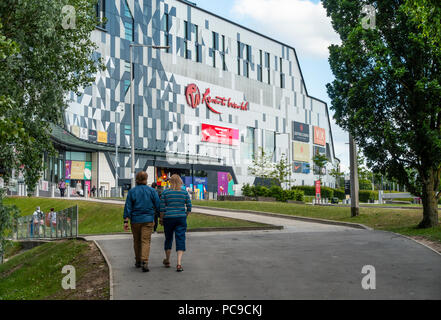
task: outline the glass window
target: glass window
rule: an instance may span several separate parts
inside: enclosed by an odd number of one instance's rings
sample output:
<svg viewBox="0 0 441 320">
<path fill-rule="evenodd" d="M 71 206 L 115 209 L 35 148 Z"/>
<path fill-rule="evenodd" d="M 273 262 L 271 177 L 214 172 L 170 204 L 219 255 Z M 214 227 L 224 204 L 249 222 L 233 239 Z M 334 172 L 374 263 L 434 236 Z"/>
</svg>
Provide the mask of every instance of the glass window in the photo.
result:
<svg viewBox="0 0 441 320">
<path fill-rule="evenodd" d="M 71 159 L 69 160 L 76 161 L 86 161 L 86 153 L 82 152 L 71 152 Z"/>
<path fill-rule="evenodd" d="M 285 88 L 285 74 L 283 72 L 283 61 L 281 57 L 280 59 L 280 84 L 281 88 Z"/>
<path fill-rule="evenodd" d="M 125 16 L 121 17 L 124 23 L 125 33 L 125 39 L 129 40 L 130 41 L 134 41 L 134 19 L 128 5 L 127 0 L 125 0 L 124 3 L 124 15 Z"/>
<path fill-rule="evenodd" d="M 166 13 L 165 12 L 162 26 L 162 31 L 166 32 L 167 33 L 168 33 L 169 23 L 169 15 Z"/>
<path fill-rule="evenodd" d="M 97 4 L 95 6 L 96 11 L 96 15 L 97 19 L 101 21 L 105 20 L 105 0 L 98 0 Z M 105 22 L 101 23 L 99 23 L 98 26 L 102 28 L 105 28 Z"/>
<path fill-rule="evenodd" d="M 244 143 L 242 143 L 242 158 L 244 159 L 251 160 L 254 158 L 255 152 L 255 129 L 251 127 L 247 127 L 246 135 L 245 135 L 244 139 Z"/>
<path fill-rule="evenodd" d="M 275 150 L 275 132 L 271 131 L 265 130 L 265 146 L 264 150 L 267 155 L 271 155 L 273 158 L 274 160 Z"/>
<path fill-rule="evenodd" d="M 268 84 L 271 84 L 270 66 L 270 54 L 266 52 L 265 55 L 265 60 L 267 71 L 267 80 Z"/>
<path fill-rule="evenodd" d="M 225 37 L 226 36 L 222 35 L 222 65 L 223 71 L 227 71 L 226 63 L 226 59 L 225 44 Z"/>
</svg>

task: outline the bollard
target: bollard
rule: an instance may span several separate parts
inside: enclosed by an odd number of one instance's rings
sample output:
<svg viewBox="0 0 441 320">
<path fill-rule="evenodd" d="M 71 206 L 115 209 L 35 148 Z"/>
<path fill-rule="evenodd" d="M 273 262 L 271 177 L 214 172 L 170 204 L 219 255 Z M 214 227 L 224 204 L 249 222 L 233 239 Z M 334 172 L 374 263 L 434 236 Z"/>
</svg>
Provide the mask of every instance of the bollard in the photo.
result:
<svg viewBox="0 0 441 320">
<path fill-rule="evenodd" d="M 67 194 L 67 198 L 70 198 L 71 194 L 70 186 L 68 185 L 66 189 Z"/>
<path fill-rule="evenodd" d="M 89 190 L 89 188 L 87 184 L 85 184 L 84 191 L 84 198 L 89 198 L 88 190 L 89 192 L 88 188 Z"/>
<path fill-rule="evenodd" d="M 51 198 L 54 198 L 55 196 L 55 187 L 52 183 L 51 185 Z"/>
</svg>

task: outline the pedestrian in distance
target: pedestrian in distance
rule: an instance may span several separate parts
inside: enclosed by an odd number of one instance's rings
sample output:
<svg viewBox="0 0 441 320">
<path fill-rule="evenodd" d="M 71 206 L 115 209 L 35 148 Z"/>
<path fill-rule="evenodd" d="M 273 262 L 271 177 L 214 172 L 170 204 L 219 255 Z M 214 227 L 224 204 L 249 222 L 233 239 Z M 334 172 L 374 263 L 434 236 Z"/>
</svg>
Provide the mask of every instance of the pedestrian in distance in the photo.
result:
<svg viewBox="0 0 441 320">
<path fill-rule="evenodd" d="M 91 189 L 91 193 L 92 197 L 96 197 L 96 191 L 97 189 L 95 185 L 93 185 L 93 187 Z"/>
<path fill-rule="evenodd" d="M 66 183 L 65 183 L 64 179 L 61 179 L 58 184 L 58 189 L 59 187 L 61 197 L 64 197 L 66 187 Z"/>
<path fill-rule="evenodd" d="M 41 211 L 39 205 L 34 212 L 33 215 L 33 236 L 39 236 L 40 234 L 40 224 L 41 226 L 44 222 L 44 213 Z"/>
<path fill-rule="evenodd" d="M 149 270 L 148 266 L 151 240 L 151 235 L 153 231 L 154 223 L 154 217 L 157 211 L 160 207 L 160 201 L 157 193 L 154 189 L 147 185 L 148 176 L 146 172 L 142 171 L 136 175 L 136 187 L 129 190 L 126 200 L 123 217 L 124 219 L 124 229 L 127 233 L 129 230 L 129 219 L 133 236 L 135 256 L 135 266 L 138 268 L 142 267 L 142 272 L 148 272 Z"/>
<path fill-rule="evenodd" d="M 54 208 L 51 208 L 49 214 L 48 212 L 48 217 L 50 224 L 51 236 L 51 238 L 54 232 L 55 232 L 56 235 L 57 217 L 57 212 L 54 211 Z"/>
<path fill-rule="evenodd" d="M 155 213 L 154 221 L 154 225 L 153 232 L 155 233 L 157 232 L 158 224 L 159 226 L 158 219 L 159 221 L 160 212 L 159 207 L 158 209 Z M 153 182 L 151 186 L 157 192 L 159 199 L 161 196 L 162 191 L 156 182 Z"/>
<path fill-rule="evenodd" d="M 175 235 L 176 240 L 177 262 L 176 270 L 179 272 L 183 272 L 182 261 L 183 254 L 186 250 L 187 217 L 191 213 L 192 205 L 188 192 L 182 189 L 183 182 L 179 175 L 175 174 L 170 179 L 170 188 L 164 191 L 161 196 L 160 224 L 164 226 L 165 240 L 164 247 L 166 258 L 162 261 L 165 267 L 170 267 L 170 258 L 173 240 L 173 235 Z"/>
</svg>

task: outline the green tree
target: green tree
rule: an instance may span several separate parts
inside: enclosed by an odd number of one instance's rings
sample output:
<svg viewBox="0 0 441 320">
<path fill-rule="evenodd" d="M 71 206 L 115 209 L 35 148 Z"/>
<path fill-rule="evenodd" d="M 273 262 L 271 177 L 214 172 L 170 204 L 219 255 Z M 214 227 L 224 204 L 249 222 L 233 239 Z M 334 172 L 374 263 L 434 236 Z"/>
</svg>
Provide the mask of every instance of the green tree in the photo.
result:
<svg viewBox="0 0 441 320">
<path fill-rule="evenodd" d="M 372 1 L 323 0 L 323 4 L 332 20 L 333 27 L 340 36 L 342 44 L 330 46 L 330 65 L 335 77 L 333 83 L 327 85 L 337 124 L 352 134 L 366 157 L 369 167 L 376 171 L 387 172 L 389 176 L 394 177 L 412 193 L 423 198 L 423 218 L 419 225 L 420 229 L 438 225 L 438 217 L 437 202 L 441 195 L 439 191 L 441 171 L 441 56 L 437 47 L 419 31 L 418 26 L 406 12 L 405 1 L 390 0 Z M 371 5 L 376 8 L 376 27 L 372 29 L 363 29 L 361 22 L 363 5 Z M 409 169 L 415 169 L 418 174 L 417 178 L 409 176 Z"/>
<path fill-rule="evenodd" d="M 282 156 L 280 160 L 274 165 L 274 169 L 271 174 L 271 178 L 272 178 L 278 181 L 282 186 L 290 181 L 289 179 L 291 167 L 285 154 L 282 154 Z"/>
<path fill-rule="evenodd" d="M 320 181 L 322 181 L 322 177 L 324 174 L 323 170 L 324 170 L 328 162 L 329 162 L 327 157 L 325 156 L 327 155 L 320 154 L 316 154 L 313 159 L 314 164 L 317 169 L 317 174 L 318 176 Z"/>
<path fill-rule="evenodd" d="M 435 50 L 441 50 L 441 2 L 438 0 L 407 0 L 404 7 L 404 10 L 418 26 L 423 36 L 433 44 Z"/>
<path fill-rule="evenodd" d="M 329 175 L 335 178 L 336 182 L 336 188 L 340 188 L 341 186 L 341 180 L 344 176 L 344 173 L 339 171 L 341 170 L 340 169 L 338 164 L 337 164 L 330 170 Z"/>
<path fill-rule="evenodd" d="M 272 161 L 272 155 L 267 155 L 262 147 L 259 147 L 259 149 L 251 164 L 248 168 L 250 174 L 257 177 L 264 178 L 269 178 L 273 175 L 274 169 L 274 165 Z"/>
<path fill-rule="evenodd" d="M 96 46 L 91 39 L 91 33 L 99 22 L 96 18 L 94 8 L 97 0 L 2 0 L 0 4 L 0 38 L 0 80 L 1 84 L 0 89 L 0 163 L 5 172 L 3 178 L 7 184 L 13 169 L 22 170 L 28 188 L 33 191 L 43 169 L 42 156 L 45 151 L 55 154 L 50 138 L 50 123 L 61 124 L 63 120 L 63 113 L 66 107 L 66 93 L 77 91 L 92 84 L 98 71 L 102 70 L 104 66 L 95 54 Z M 66 28 L 66 14 L 62 14 L 62 8 L 69 4 L 75 8 L 75 28 Z"/>
</svg>

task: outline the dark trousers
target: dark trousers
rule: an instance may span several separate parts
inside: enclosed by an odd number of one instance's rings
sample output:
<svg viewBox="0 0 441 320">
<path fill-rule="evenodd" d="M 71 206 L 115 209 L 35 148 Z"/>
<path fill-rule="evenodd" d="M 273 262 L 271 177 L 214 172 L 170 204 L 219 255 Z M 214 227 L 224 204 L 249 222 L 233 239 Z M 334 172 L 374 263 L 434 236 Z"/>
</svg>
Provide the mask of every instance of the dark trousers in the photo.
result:
<svg viewBox="0 0 441 320">
<path fill-rule="evenodd" d="M 164 230 L 165 236 L 164 251 L 171 250 L 173 241 L 173 235 L 175 235 L 176 241 L 176 251 L 186 251 L 186 241 L 187 221 L 187 217 L 182 217 L 178 218 L 163 218 L 164 224 Z"/>
<path fill-rule="evenodd" d="M 153 230 L 155 233 L 158 227 L 158 216 L 159 215 L 155 214 L 154 219 L 154 226 Z"/>
<path fill-rule="evenodd" d="M 61 188 L 60 187 L 60 191 L 61 197 L 64 197 L 65 189 Z"/>
</svg>

